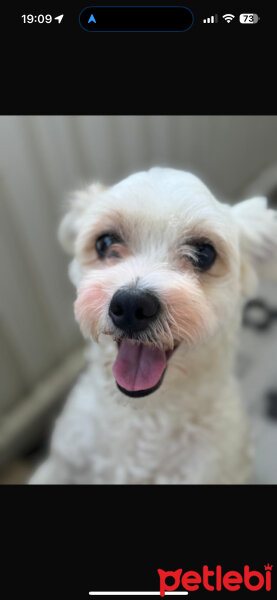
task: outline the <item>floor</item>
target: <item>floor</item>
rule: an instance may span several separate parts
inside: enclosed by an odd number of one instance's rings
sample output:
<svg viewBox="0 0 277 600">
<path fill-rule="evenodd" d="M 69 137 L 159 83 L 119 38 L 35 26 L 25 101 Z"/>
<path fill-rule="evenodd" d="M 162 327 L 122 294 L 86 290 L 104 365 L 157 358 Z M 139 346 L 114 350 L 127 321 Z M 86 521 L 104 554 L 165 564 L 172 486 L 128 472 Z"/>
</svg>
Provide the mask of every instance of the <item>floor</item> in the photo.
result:
<svg viewBox="0 0 277 600">
<path fill-rule="evenodd" d="M 5 484 L 11 485 L 14 484 L 23 484 L 27 483 L 30 476 L 33 470 L 33 466 L 28 459 L 23 458 L 21 459 L 16 459 L 5 468 L 0 471 L 0 485 Z"/>
</svg>

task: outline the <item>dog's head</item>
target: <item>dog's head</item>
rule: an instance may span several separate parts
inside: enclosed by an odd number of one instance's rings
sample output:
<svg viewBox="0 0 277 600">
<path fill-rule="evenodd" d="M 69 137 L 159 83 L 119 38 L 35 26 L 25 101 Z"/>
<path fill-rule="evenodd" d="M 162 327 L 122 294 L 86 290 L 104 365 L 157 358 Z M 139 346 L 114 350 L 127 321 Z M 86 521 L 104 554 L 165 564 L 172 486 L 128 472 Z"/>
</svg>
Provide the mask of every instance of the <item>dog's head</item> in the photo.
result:
<svg viewBox="0 0 277 600">
<path fill-rule="evenodd" d="M 241 308 L 242 299 L 252 293 L 258 267 L 271 256 L 276 239 L 277 227 L 274 211 L 267 209 L 265 198 L 256 198 L 239 203 L 233 207 L 219 202 L 199 179 L 192 174 L 172 169 L 154 168 L 147 172 L 138 173 L 107 189 L 96 183 L 73 197 L 70 209 L 61 223 L 59 236 L 64 248 L 74 255 L 70 270 L 71 278 L 77 288 L 75 315 L 83 334 L 97 340 L 100 334 L 111 335 L 119 349 L 113 368 L 114 377 L 120 390 L 130 396 L 148 395 L 159 387 L 171 355 L 179 345 L 195 348 L 217 332 L 219 328 L 228 325 Z"/>
</svg>

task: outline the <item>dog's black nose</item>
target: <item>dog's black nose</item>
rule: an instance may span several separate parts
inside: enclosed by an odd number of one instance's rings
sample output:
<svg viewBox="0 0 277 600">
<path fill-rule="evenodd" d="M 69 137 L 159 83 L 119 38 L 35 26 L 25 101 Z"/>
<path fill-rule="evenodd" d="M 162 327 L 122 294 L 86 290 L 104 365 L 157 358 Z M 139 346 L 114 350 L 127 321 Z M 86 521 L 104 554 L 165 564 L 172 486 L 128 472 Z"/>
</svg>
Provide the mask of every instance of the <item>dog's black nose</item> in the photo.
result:
<svg viewBox="0 0 277 600">
<path fill-rule="evenodd" d="M 112 298 L 109 309 L 109 314 L 114 324 L 119 328 L 125 331 L 131 332 L 140 331 L 146 329 L 151 322 L 157 317 L 160 310 L 160 304 L 158 299 L 152 292 L 140 291 L 136 289 L 123 289 L 117 291 Z"/>
</svg>

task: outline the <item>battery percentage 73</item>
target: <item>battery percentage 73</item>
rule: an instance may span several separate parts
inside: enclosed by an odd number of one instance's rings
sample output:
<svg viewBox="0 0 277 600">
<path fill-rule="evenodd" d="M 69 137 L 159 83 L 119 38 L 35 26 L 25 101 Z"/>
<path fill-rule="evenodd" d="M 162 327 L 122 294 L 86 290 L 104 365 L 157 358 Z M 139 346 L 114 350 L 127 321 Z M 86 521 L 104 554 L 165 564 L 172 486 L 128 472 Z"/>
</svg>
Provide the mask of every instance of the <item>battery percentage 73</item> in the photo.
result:
<svg viewBox="0 0 277 600">
<path fill-rule="evenodd" d="M 253 13 L 242 13 L 241 15 L 240 13 L 239 19 L 240 23 L 245 24 L 253 24 L 258 22 L 260 18 L 257 14 Z"/>
</svg>

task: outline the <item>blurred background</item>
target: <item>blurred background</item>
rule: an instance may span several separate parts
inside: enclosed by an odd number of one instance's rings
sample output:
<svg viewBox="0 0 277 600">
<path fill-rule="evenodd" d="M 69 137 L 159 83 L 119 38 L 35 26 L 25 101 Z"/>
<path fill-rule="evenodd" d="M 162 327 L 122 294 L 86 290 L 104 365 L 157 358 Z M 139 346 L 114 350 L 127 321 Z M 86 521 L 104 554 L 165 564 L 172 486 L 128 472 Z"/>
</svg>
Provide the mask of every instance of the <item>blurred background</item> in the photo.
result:
<svg viewBox="0 0 277 600">
<path fill-rule="evenodd" d="M 156 166 L 167 166 L 189 170 L 200 176 L 221 200 L 233 202 L 261 193 L 268 196 L 270 205 L 277 209 L 277 116 L 0 116 L 0 259 L 1 281 L 0 304 L 0 483 L 25 483 L 34 467 L 46 451 L 53 421 L 63 406 L 68 391 L 85 365 L 83 350 L 84 344 L 73 316 L 74 290 L 67 277 L 68 258 L 58 245 L 56 233 L 68 192 L 94 181 L 113 184 L 132 172 Z M 257 483 L 277 483 L 277 284 L 269 281 L 262 283 L 257 293 L 258 302 L 248 308 L 240 342 L 238 369 L 245 405 L 251 419 L 257 456 Z"/>
</svg>

